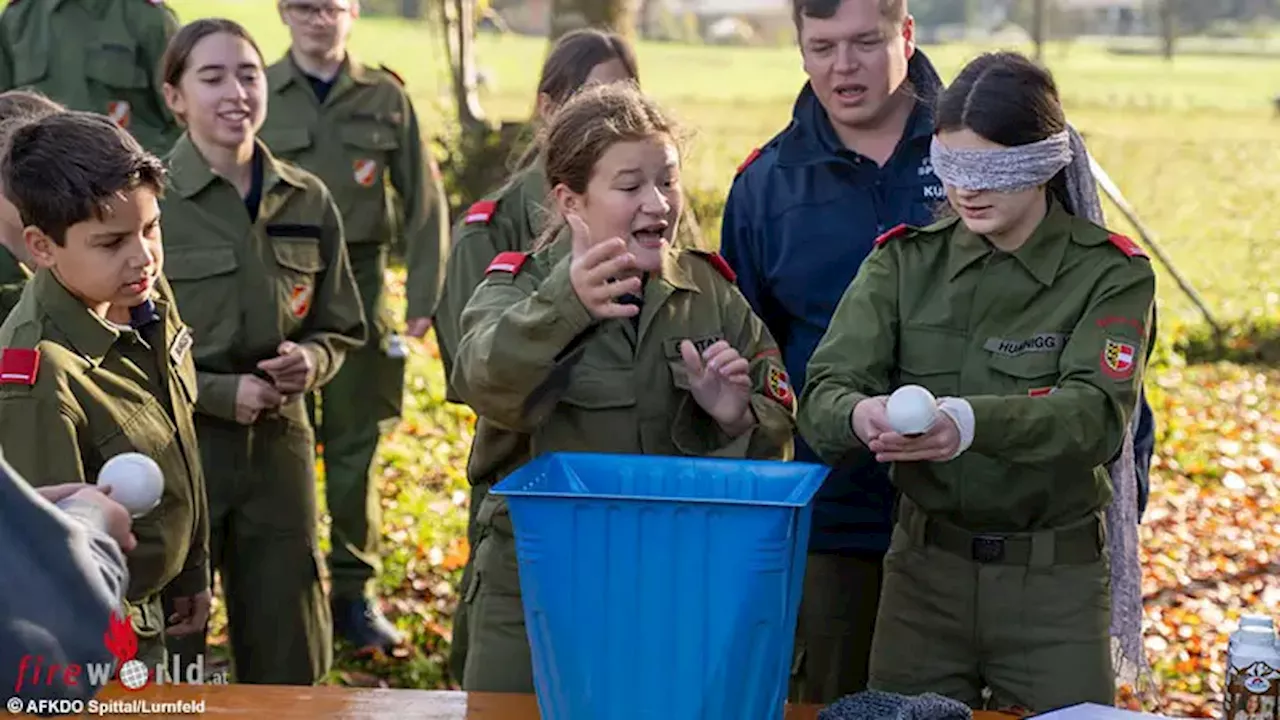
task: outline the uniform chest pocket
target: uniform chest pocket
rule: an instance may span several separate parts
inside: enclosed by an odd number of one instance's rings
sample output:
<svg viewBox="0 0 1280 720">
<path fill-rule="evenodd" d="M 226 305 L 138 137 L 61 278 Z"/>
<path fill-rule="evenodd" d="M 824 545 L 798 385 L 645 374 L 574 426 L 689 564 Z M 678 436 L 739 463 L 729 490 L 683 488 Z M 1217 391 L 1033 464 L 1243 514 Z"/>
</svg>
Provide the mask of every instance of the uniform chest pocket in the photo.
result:
<svg viewBox="0 0 1280 720">
<path fill-rule="evenodd" d="M 1020 394 L 1028 391 L 1053 387 L 1058 381 L 1060 374 L 1059 366 L 1061 351 L 1057 350 L 1050 352 L 1041 352 L 1010 356 L 1011 355 L 992 354 L 988 360 L 988 366 L 995 382 L 1003 392 Z"/>
<path fill-rule="evenodd" d="M 238 328 L 241 310 L 236 279 L 239 263 L 233 249 L 229 247 L 179 247 L 169 247 L 166 252 L 164 273 L 172 287 L 179 315 L 190 328 L 195 347 L 203 353 L 217 353 L 228 348 L 234 343 Z"/>
<path fill-rule="evenodd" d="M 561 403 L 577 410 L 603 410 L 632 407 L 636 405 L 636 391 L 633 373 L 628 370 L 607 370 L 580 366 L 574 369 L 573 378 L 560 399 Z"/>
<path fill-rule="evenodd" d="M 290 315 L 298 321 L 308 316 L 311 310 L 319 275 L 325 268 L 319 240 L 320 227 L 312 225 L 269 225 L 267 231 L 271 238 L 272 253 L 279 268 L 277 285 L 281 307 L 287 308 Z"/>
<path fill-rule="evenodd" d="M 959 381 L 965 353 L 965 338 L 954 330 L 921 326 L 906 326 L 901 331 L 899 341 L 898 373 L 901 384 L 916 384 L 926 387 L 936 396 L 960 394 Z"/>
<path fill-rule="evenodd" d="M 384 153 L 398 149 L 400 145 L 395 128 L 387 123 L 367 121 L 355 123 L 343 126 L 340 133 L 343 143 L 351 149 Z"/>
<path fill-rule="evenodd" d="M 7 38 L 12 48 L 11 58 L 14 85 L 18 87 L 34 84 L 46 77 L 48 70 L 49 49 L 43 46 L 43 40 L 39 33 L 29 32 L 15 35 L 16 31 L 11 28 Z"/>
<path fill-rule="evenodd" d="M 149 75 L 138 61 L 138 49 L 136 43 L 121 40 L 97 41 L 86 50 L 86 77 L 108 87 L 123 90 L 141 90 L 150 86 Z"/>
<path fill-rule="evenodd" d="M 92 458 L 93 467 L 86 467 L 88 477 L 96 477 L 107 460 L 117 455 L 135 452 L 144 454 L 156 461 L 165 472 L 172 472 L 171 468 L 181 467 L 183 462 L 180 445 L 177 440 L 177 430 L 164 409 L 155 399 L 147 398 L 144 402 L 133 405 L 124 411 L 113 426 L 92 440 L 96 457 Z M 179 479 L 166 477 L 164 497 L 161 506 L 147 515 L 149 520 L 158 520 L 164 513 L 172 495 L 171 491 Z"/>
</svg>

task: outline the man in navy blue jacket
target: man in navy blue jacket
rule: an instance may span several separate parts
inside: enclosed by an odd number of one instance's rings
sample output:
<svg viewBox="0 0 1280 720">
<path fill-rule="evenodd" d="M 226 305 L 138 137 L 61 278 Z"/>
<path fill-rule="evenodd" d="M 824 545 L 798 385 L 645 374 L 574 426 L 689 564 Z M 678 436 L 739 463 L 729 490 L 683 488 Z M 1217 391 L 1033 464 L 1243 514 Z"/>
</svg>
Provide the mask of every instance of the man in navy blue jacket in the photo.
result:
<svg viewBox="0 0 1280 720">
<path fill-rule="evenodd" d="M 946 195 L 931 168 L 932 102 L 942 83 L 928 59 L 914 45 L 914 23 L 903 0 L 791 0 L 808 81 L 796 101 L 792 123 L 744 162 L 729 193 L 721 233 L 721 252 L 737 273 L 739 287 L 779 343 L 787 369 L 797 390 L 803 387 L 808 359 L 824 333 L 837 304 L 879 235 L 899 224 L 930 224 Z M 797 635 L 792 700 L 826 704 L 864 687 L 881 582 L 881 564 L 891 533 L 894 496 L 885 467 L 873 463 L 837 465 L 817 498 Z M 796 460 L 821 462 L 797 434 Z"/>
</svg>

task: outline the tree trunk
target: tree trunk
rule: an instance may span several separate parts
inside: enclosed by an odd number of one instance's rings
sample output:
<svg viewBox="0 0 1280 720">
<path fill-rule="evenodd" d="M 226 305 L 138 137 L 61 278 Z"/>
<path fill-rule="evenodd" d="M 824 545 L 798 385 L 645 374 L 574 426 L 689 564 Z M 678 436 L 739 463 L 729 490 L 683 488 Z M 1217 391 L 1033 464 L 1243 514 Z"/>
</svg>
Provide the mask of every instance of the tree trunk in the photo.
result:
<svg viewBox="0 0 1280 720">
<path fill-rule="evenodd" d="M 1162 0 L 1160 6 L 1160 20 L 1163 42 L 1163 53 L 1166 60 L 1172 60 L 1175 53 L 1175 44 L 1177 32 L 1177 15 L 1176 0 Z"/>
<path fill-rule="evenodd" d="M 1048 12 L 1046 6 L 1048 0 L 1034 0 L 1032 26 L 1032 35 L 1035 48 L 1035 60 L 1043 63 L 1044 53 L 1044 46 L 1047 39 Z"/>
<path fill-rule="evenodd" d="M 635 29 L 633 0 L 552 0 L 550 41 L 554 43 L 559 37 L 572 30 L 584 27 L 592 27 L 614 31 L 630 40 L 634 40 Z"/>
<path fill-rule="evenodd" d="M 480 104 L 477 88 L 474 40 L 475 28 L 474 0 L 446 0 L 440 3 L 441 18 L 445 33 L 447 52 L 450 64 L 452 85 L 460 125 L 467 131 L 485 127 L 485 116 Z"/>
</svg>

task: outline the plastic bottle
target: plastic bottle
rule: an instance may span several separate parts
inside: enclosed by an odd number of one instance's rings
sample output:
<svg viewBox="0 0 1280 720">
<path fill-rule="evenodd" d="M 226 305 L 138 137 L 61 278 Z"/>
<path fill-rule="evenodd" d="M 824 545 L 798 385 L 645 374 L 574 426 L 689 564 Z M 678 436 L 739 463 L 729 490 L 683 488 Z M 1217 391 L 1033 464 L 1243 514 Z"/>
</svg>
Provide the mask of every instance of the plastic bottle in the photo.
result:
<svg viewBox="0 0 1280 720">
<path fill-rule="evenodd" d="M 1280 715 L 1280 654 L 1273 622 L 1270 618 L 1252 616 L 1242 619 L 1240 627 L 1229 641 L 1227 669 L 1227 681 L 1224 694 L 1226 720 L 1245 718 L 1249 720 L 1276 720 Z"/>
</svg>

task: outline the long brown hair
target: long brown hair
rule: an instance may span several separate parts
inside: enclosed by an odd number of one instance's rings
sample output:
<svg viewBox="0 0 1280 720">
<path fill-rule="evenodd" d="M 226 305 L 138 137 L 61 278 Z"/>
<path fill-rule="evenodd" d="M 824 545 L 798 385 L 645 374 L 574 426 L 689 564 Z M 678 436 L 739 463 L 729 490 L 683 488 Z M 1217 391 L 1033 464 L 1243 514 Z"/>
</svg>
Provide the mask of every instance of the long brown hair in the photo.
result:
<svg viewBox="0 0 1280 720">
<path fill-rule="evenodd" d="M 203 18 L 184 25 L 171 39 L 162 57 L 161 64 L 161 77 L 164 84 L 177 88 L 180 84 L 183 75 L 186 71 L 190 56 L 197 44 L 206 37 L 224 33 L 242 39 L 253 48 L 265 68 L 266 62 L 261 49 L 247 29 L 236 21 L 223 18 Z"/>
<path fill-rule="evenodd" d="M 543 62 L 537 89 L 537 97 L 546 95 L 556 107 L 562 106 L 585 85 L 588 77 L 597 66 L 615 60 L 621 63 L 626 74 L 633 83 L 639 84 L 638 63 L 633 49 L 623 37 L 617 34 L 594 28 L 572 30 L 559 38 Z M 532 124 L 535 132 L 533 141 L 517 161 L 514 169 L 524 169 L 538 156 L 540 149 L 538 129 L 540 122 L 535 111 Z"/>
</svg>

